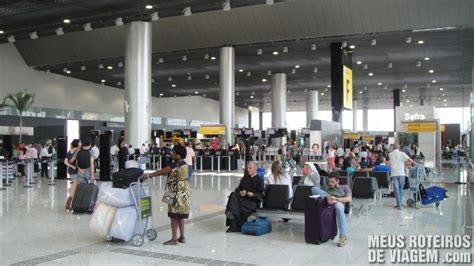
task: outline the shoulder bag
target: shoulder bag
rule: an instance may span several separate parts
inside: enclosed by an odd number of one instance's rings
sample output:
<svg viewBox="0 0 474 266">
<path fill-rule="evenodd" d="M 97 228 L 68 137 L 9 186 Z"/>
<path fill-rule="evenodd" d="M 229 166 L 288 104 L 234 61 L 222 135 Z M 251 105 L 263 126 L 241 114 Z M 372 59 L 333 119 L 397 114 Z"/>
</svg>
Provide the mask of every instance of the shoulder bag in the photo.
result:
<svg viewBox="0 0 474 266">
<path fill-rule="evenodd" d="M 166 182 L 165 190 L 164 194 L 162 198 L 162 202 L 169 205 L 173 206 L 177 204 L 177 197 L 178 192 L 174 192 L 168 191 L 168 183 L 169 175 Z M 178 180 L 176 184 L 177 188 L 177 191 L 179 191 L 179 182 Z"/>
</svg>

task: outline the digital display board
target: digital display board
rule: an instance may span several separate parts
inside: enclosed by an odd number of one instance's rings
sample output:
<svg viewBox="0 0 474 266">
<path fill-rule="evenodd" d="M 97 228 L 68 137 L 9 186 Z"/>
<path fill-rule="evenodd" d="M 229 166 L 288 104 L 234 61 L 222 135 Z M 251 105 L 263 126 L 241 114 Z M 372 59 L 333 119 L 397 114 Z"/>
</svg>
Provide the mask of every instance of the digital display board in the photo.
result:
<svg viewBox="0 0 474 266">
<path fill-rule="evenodd" d="M 352 69 L 345 65 L 343 65 L 343 107 L 346 109 L 352 109 L 353 107 L 353 84 L 352 73 Z"/>
</svg>

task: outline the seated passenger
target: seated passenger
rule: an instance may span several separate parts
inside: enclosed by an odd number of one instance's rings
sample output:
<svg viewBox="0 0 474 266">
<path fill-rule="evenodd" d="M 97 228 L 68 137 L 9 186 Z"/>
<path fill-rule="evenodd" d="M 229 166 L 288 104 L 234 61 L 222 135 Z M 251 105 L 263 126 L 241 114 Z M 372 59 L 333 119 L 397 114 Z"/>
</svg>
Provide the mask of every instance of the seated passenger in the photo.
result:
<svg viewBox="0 0 474 266">
<path fill-rule="evenodd" d="M 352 175 L 356 170 L 353 166 L 352 161 L 355 160 L 354 157 L 349 156 L 344 160 L 342 170 L 344 170 L 348 172 L 349 176 L 353 176 Z"/>
<path fill-rule="evenodd" d="M 339 239 L 337 246 L 342 247 L 344 246 L 347 239 L 347 234 L 346 219 L 344 211 L 346 203 L 350 203 L 352 200 L 352 192 L 348 186 L 339 186 L 339 176 L 336 172 L 332 172 L 328 178 L 328 183 L 323 189 L 316 187 L 312 188 L 312 193 L 326 198 L 327 202 L 335 207 L 337 223 L 338 223 Z"/>
<path fill-rule="evenodd" d="M 272 165 L 271 172 L 271 173 L 266 179 L 268 184 L 279 184 L 288 185 L 289 187 L 289 192 L 288 199 L 291 199 L 293 196 L 292 185 L 292 181 L 290 176 L 286 173 L 284 171 L 281 165 L 281 161 L 274 161 Z"/>
<path fill-rule="evenodd" d="M 376 171 L 389 172 L 391 171 L 391 167 L 386 165 L 386 161 L 384 157 L 379 155 L 375 163 L 376 164 L 372 169 L 372 171 Z"/>
<path fill-rule="evenodd" d="M 264 186 L 263 177 L 257 176 L 257 168 L 254 162 L 247 162 L 247 172 L 241 180 L 239 186 L 230 195 L 227 204 L 225 213 L 227 218 L 226 221 L 226 226 L 229 226 L 227 232 L 240 232 L 242 224 L 247 221 L 247 218 L 256 210 L 263 198 Z"/>
<path fill-rule="evenodd" d="M 312 163 L 307 162 L 305 164 L 302 172 L 303 176 L 300 181 L 298 185 L 306 185 L 320 187 L 320 175 L 316 168 L 314 164 Z"/>
<path fill-rule="evenodd" d="M 360 161 L 359 165 L 361 169 L 363 169 L 367 168 L 367 164 L 366 157 L 362 157 L 360 160 Z"/>
</svg>

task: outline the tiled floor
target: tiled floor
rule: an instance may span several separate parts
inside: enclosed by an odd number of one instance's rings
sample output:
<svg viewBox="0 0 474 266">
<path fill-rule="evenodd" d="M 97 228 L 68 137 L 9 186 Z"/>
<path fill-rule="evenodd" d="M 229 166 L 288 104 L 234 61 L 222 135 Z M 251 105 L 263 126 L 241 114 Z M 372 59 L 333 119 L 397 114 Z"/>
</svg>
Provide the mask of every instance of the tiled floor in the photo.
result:
<svg viewBox="0 0 474 266">
<path fill-rule="evenodd" d="M 286 223 L 272 219 L 273 233 L 258 237 L 225 233 L 225 219 L 223 212 L 228 194 L 237 186 L 240 174 L 219 173 L 198 173 L 194 178 L 192 184 L 192 209 L 186 230 L 187 243 L 176 246 L 163 246 L 162 243 L 170 238 L 169 221 L 166 215 L 166 207 L 160 201 L 163 191 L 165 177 L 160 178 L 148 183 L 153 199 L 153 225 L 158 231 L 158 239 L 153 242 L 147 242 L 140 248 L 134 247 L 126 243 L 109 243 L 89 230 L 88 226 L 90 219 L 90 215 L 73 215 L 63 210 L 66 193 L 66 183 L 63 179 L 55 186 L 48 186 L 46 180 L 39 180 L 33 188 L 24 188 L 22 182 L 17 182 L 5 191 L 0 191 L 0 251 L 1 265 L 18 263 L 18 265 L 103 265 L 108 264 L 131 265 L 148 265 L 169 264 L 176 265 L 207 264 L 213 265 L 270 264 L 289 265 L 318 264 L 367 265 L 367 256 L 368 234 L 463 234 L 464 213 L 466 189 L 464 185 L 446 184 L 450 198 L 443 202 L 438 209 L 431 205 L 416 209 L 406 208 L 400 212 L 392 208 L 393 199 L 383 199 L 375 202 L 368 200 L 355 200 L 354 205 L 355 214 L 348 218 L 349 239 L 345 248 L 337 248 L 334 241 L 318 245 L 307 245 L 304 240 L 304 225 L 302 220 Z M 369 211 L 361 213 L 357 213 L 361 204 L 369 204 Z"/>
</svg>

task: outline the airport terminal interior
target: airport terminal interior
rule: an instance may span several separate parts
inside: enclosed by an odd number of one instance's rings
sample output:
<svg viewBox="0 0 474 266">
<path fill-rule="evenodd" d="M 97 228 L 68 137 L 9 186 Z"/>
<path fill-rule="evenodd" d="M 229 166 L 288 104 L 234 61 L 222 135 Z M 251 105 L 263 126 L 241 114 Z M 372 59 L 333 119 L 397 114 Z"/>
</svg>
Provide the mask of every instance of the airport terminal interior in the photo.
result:
<svg viewBox="0 0 474 266">
<path fill-rule="evenodd" d="M 0 265 L 420 265 L 472 265 L 472 223 L 474 216 L 472 190 L 474 128 L 474 0 L 120 0 L 0 0 L 0 198 Z"/>
</svg>

